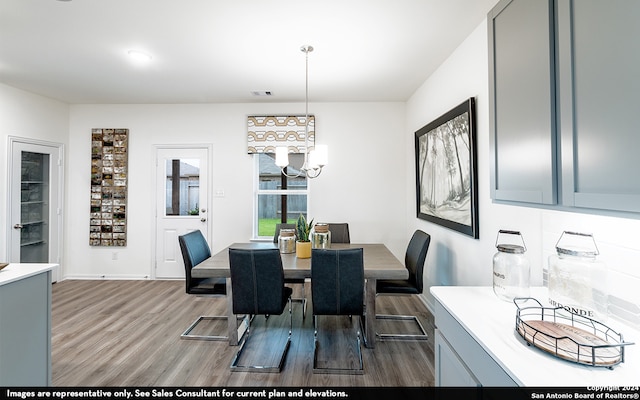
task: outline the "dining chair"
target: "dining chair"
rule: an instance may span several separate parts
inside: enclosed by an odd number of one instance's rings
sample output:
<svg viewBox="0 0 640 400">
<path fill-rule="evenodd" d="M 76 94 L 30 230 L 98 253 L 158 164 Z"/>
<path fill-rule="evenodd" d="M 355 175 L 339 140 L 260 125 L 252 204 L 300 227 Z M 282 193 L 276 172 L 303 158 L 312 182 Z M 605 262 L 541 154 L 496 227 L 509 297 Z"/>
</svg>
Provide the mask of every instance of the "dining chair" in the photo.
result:
<svg viewBox="0 0 640 400">
<path fill-rule="evenodd" d="M 194 278 L 191 273 L 192 269 L 197 265 L 211 257 L 209 245 L 200 230 L 196 230 L 180 236 L 179 235 L 178 239 L 185 267 L 185 275 L 186 293 L 197 296 L 218 297 L 222 297 L 226 296 L 226 282 L 225 278 Z M 228 336 L 224 335 L 211 335 L 194 334 L 190 333 L 204 320 L 227 320 L 227 316 L 206 316 L 200 315 L 181 335 L 181 339 L 218 340 L 228 340 Z"/>
<path fill-rule="evenodd" d="M 348 223 L 328 223 L 328 228 L 331 233 L 331 243 L 350 243 L 349 227 Z"/>
<path fill-rule="evenodd" d="M 302 297 L 298 298 L 296 297 L 292 297 L 292 301 L 297 302 L 301 302 L 303 307 L 302 311 L 303 313 L 303 320 L 306 316 L 307 300 L 305 294 L 305 279 L 303 278 L 296 279 L 296 278 L 285 278 L 285 284 L 300 284 L 302 289 Z M 276 225 L 275 234 L 274 233 L 273 242 L 278 244 L 278 239 L 281 229 L 296 229 L 296 224 L 281 223 Z"/>
<path fill-rule="evenodd" d="M 311 265 L 312 304 L 314 328 L 314 344 L 313 373 L 332 373 L 363 374 L 364 370 L 362 356 L 360 335 L 362 328 L 362 319 L 364 312 L 364 273 L 363 248 L 351 248 L 349 249 L 312 249 Z M 358 361 L 358 367 L 354 368 L 346 367 L 320 367 L 318 361 L 319 342 L 318 333 L 318 318 L 322 315 L 340 315 L 351 316 L 359 316 L 356 331 L 356 345 Z M 346 354 L 350 352 L 341 351 Z"/>
<path fill-rule="evenodd" d="M 277 248 L 271 249 L 243 249 L 229 248 L 229 259 L 232 296 L 232 309 L 234 315 L 245 314 L 251 316 L 245 334 L 238 350 L 231 364 L 231 371 L 274 372 L 280 372 L 290 345 L 292 331 L 291 288 L 285 286 L 284 279 L 284 274 L 280 252 Z M 289 325 L 288 336 L 282 349 L 279 353 L 279 358 L 277 363 L 269 365 L 241 364 L 240 360 L 244 350 L 251 336 L 251 324 L 255 316 L 260 315 L 265 316 L 265 328 L 269 320 L 269 316 L 282 314 L 288 303 L 289 307 Z"/>
<path fill-rule="evenodd" d="M 413 234 L 408 245 L 405 255 L 405 266 L 410 276 L 405 280 L 394 280 L 378 279 L 376 283 L 376 297 L 379 295 L 417 295 L 423 293 L 423 272 L 428 249 L 430 244 L 430 235 L 420 230 L 416 230 Z M 381 340 L 427 340 L 428 336 L 423 326 L 415 315 L 399 315 L 377 314 L 376 319 L 403 321 L 411 320 L 415 322 L 421 334 L 401 333 L 382 333 L 376 332 L 376 336 Z"/>
</svg>

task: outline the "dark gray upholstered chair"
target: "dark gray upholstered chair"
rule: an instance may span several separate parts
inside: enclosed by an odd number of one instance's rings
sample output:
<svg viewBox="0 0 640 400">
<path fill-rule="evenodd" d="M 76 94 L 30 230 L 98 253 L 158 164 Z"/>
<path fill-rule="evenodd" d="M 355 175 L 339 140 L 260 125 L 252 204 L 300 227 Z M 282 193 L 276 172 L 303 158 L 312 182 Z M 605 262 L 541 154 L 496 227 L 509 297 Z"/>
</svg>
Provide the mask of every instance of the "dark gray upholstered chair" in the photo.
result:
<svg viewBox="0 0 640 400">
<path fill-rule="evenodd" d="M 377 280 L 376 289 L 376 296 L 381 295 L 415 295 L 423 293 L 423 274 L 424 266 L 430 242 L 430 235 L 420 230 L 416 230 L 412 236 L 408 245 L 405 256 L 405 266 L 410 274 L 408 280 Z M 422 334 L 412 334 L 376 333 L 377 337 L 381 340 L 427 340 L 428 338 L 424 328 L 416 316 L 408 315 L 393 315 L 377 314 L 376 319 L 401 320 L 414 320 Z"/>
<path fill-rule="evenodd" d="M 180 236 L 178 238 L 179 243 L 185 267 L 185 273 L 186 293 L 201 296 L 226 296 L 226 280 L 223 278 L 193 278 L 191 274 L 192 268 L 211 257 L 210 249 L 206 240 L 200 230 L 196 230 Z M 199 316 L 181 335 L 181 339 L 218 340 L 228 340 L 228 336 L 222 335 L 199 335 L 191 333 L 202 320 L 227 320 L 227 316 Z"/>
<path fill-rule="evenodd" d="M 348 223 L 328 223 L 328 228 L 331 233 L 331 243 L 350 243 L 349 227 Z"/>
<path fill-rule="evenodd" d="M 362 317 L 364 313 L 364 273 L 363 248 L 353 248 L 351 249 L 312 249 L 311 267 L 312 302 L 314 325 L 314 346 L 313 373 L 337 373 L 362 374 L 364 370 L 361 349 L 360 335 L 362 324 Z M 318 363 L 318 315 L 335 315 L 358 316 L 357 333 L 357 351 L 359 367 L 355 368 L 340 367 L 330 368 L 319 368 Z"/>
<path fill-rule="evenodd" d="M 305 294 L 305 278 L 297 279 L 289 278 L 285 280 L 285 284 L 298 284 L 302 285 L 302 297 L 298 298 L 292 296 L 292 301 L 301 302 L 303 306 L 303 320 L 306 315 L 307 301 Z M 278 243 L 278 239 L 281 229 L 295 229 L 297 225 L 293 224 L 287 224 L 281 223 L 276 225 L 276 228 L 273 240 L 274 243 Z"/>
<path fill-rule="evenodd" d="M 229 248 L 229 257 L 232 294 L 232 308 L 235 315 L 245 314 L 250 316 L 263 315 L 267 318 L 271 315 L 281 315 L 288 303 L 289 307 L 289 331 L 287 339 L 280 354 L 279 361 L 274 365 L 240 365 L 240 359 L 247 342 L 250 338 L 252 317 L 250 320 L 247 330 L 231 365 L 232 371 L 275 372 L 281 371 L 290 344 L 292 327 L 291 300 L 292 289 L 284 285 L 284 273 L 279 249 L 239 249 Z"/>
</svg>

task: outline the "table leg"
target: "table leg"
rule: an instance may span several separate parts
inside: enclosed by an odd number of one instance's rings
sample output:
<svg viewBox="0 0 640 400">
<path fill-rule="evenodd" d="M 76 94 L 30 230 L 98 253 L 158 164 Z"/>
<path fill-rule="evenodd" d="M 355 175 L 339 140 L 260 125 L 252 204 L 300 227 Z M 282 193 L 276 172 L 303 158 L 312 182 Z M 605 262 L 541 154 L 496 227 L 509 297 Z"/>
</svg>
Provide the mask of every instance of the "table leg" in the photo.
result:
<svg viewBox="0 0 640 400">
<path fill-rule="evenodd" d="M 364 335 L 366 348 L 375 348 L 376 337 L 375 332 L 375 323 L 376 319 L 375 314 L 376 286 L 376 278 L 368 278 L 365 283 L 365 320 Z"/>
</svg>

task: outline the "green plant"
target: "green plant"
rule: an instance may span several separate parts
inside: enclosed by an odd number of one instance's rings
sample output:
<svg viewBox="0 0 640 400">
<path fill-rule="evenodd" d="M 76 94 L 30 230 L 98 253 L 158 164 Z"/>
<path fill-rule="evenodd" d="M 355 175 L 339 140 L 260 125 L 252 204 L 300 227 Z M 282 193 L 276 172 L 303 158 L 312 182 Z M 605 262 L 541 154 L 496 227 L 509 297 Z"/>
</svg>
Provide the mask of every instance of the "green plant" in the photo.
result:
<svg viewBox="0 0 640 400">
<path fill-rule="evenodd" d="M 297 240 L 303 242 L 309 242 L 309 236 L 311 229 L 313 225 L 313 218 L 308 224 L 302 212 L 298 218 L 296 225 Z"/>
</svg>

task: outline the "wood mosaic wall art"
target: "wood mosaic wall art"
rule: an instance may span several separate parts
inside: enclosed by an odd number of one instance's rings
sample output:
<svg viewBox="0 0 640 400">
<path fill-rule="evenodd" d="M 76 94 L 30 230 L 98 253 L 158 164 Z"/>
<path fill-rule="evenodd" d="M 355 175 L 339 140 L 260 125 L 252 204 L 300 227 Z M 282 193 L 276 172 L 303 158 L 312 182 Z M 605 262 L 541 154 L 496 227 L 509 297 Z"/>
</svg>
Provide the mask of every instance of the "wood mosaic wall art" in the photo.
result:
<svg viewBox="0 0 640 400">
<path fill-rule="evenodd" d="M 92 129 L 91 156 L 91 189 L 90 246 L 126 246 L 127 240 L 126 232 L 127 222 L 126 214 L 127 200 L 128 154 L 128 129 Z"/>
</svg>

